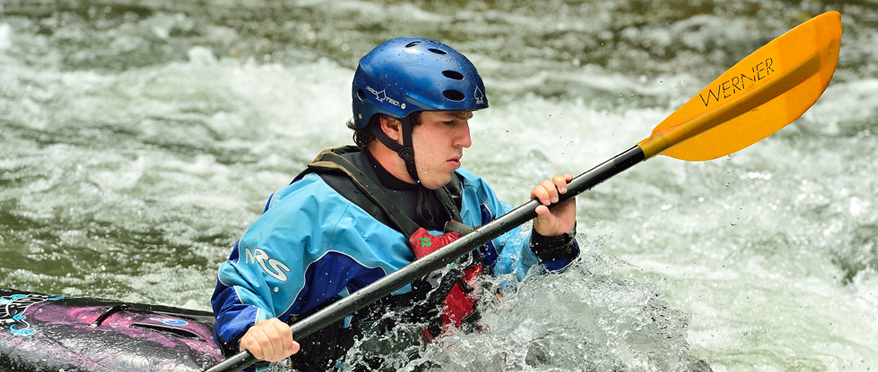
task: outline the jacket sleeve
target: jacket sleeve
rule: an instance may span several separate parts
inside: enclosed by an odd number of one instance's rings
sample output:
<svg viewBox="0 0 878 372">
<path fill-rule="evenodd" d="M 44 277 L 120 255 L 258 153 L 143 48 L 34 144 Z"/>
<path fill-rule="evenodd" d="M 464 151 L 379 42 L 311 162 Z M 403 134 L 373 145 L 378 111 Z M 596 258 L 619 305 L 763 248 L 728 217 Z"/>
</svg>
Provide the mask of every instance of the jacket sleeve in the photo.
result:
<svg viewBox="0 0 878 372">
<path fill-rule="evenodd" d="M 216 288 L 212 296 L 211 301 L 216 320 L 213 331 L 214 340 L 220 348 L 224 355 L 229 356 L 235 354 L 238 350 L 239 340 L 247 330 L 260 320 L 272 317 L 263 310 L 260 314 L 260 307 L 252 302 L 259 297 L 244 286 L 238 286 L 231 283 L 227 285 L 218 277 Z M 239 241 L 228 261 L 220 267 L 226 267 L 229 262 L 238 263 Z M 249 299 L 252 303 L 245 303 L 244 299 Z M 263 309 L 268 307 L 263 305 Z"/>
<path fill-rule="evenodd" d="M 237 352 L 239 338 L 258 321 L 274 317 L 286 322 L 292 317 L 306 313 L 324 304 L 334 297 L 344 297 L 411 262 L 414 258 L 403 236 L 372 218 L 364 211 L 335 192 L 316 175 L 310 175 L 273 195 L 264 214 L 249 227 L 239 240 L 228 260 L 221 265 L 218 272 L 217 287 L 211 299 L 216 319 L 214 334 L 217 344 L 226 351 Z M 399 294 L 410 291 L 410 286 L 395 292 Z"/>
</svg>

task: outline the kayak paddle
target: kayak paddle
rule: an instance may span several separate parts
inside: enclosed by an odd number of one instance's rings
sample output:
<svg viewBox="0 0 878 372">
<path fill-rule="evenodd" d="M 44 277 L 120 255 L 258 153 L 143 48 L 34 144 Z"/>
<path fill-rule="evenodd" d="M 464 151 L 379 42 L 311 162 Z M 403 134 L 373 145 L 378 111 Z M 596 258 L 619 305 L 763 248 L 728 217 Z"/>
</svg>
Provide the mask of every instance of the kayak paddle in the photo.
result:
<svg viewBox="0 0 878 372">
<path fill-rule="evenodd" d="M 840 13 L 831 11 L 809 20 L 767 44 L 736 64 L 658 125 L 650 136 L 620 154 L 573 179 L 558 203 L 566 201 L 640 162 L 659 154 L 689 161 L 704 161 L 731 154 L 759 141 L 797 119 L 819 98 L 829 83 L 836 67 L 842 31 Z M 415 280 L 443 267 L 478 247 L 537 216 L 535 210 L 541 204 L 535 199 L 527 203 L 395 272 L 388 275 L 307 317 L 291 325 L 294 337 L 301 339 L 376 301 Z M 210 368 L 206 372 L 238 371 L 258 362 L 249 352 L 243 351 Z"/>
</svg>

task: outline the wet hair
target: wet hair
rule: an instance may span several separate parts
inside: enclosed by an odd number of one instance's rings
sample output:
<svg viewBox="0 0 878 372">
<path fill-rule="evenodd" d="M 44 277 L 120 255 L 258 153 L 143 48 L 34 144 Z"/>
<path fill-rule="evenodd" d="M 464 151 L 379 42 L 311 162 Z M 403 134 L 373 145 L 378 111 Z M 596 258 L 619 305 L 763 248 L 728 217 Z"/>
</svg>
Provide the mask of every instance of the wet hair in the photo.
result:
<svg viewBox="0 0 878 372">
<path fill-rule="evenodd" d="M 349 120 L 346 124 L 346 126 L 354 131 L 352 137 L 355 144 L 361 149 L 365 149 L 369 143 L 375 139 L 373 132 L 372 134 L 371 126 L 377 121 L 378 115 L 375 115 L 366 127 L 362 128 L 357 128 L 355 123 L 353 119 Z"/>
<path fill-rule="evenodd" d="M 368 124 L 362 128 L 357 128 L 353 118 L 346 123 L 346 126 L 354 131 L 352 137 L 355 144 L 360 148 L 365 149 L 369 143 L 376 139 L 373 133 L 373 127 L 379 125 L 380 125 L 380 119 L 382 115 L 389 116 L 384 114 L 377 114 L 372 116 Z M 421 124 L 420 119 L 420 111 L 412 113 L 414 125 L 418 125 Z"/>
</svg>

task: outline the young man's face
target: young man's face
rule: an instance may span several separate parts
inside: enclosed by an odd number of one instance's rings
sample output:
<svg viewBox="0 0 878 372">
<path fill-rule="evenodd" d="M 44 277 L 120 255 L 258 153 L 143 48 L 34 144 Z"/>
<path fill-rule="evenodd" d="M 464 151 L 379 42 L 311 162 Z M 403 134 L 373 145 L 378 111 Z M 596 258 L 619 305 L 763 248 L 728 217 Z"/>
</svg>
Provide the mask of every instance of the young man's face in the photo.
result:
<svg viewBox="0 0 878 372">
<path fill-rule="evenodd" d="M 414 125 L 412 132 L 412 137 L 416 166 L 419 178 L 424 187 L 434 190 L 440 188 L 450 182 L 454 171 L 461 166 L 460 160 L 463 155 L 463 149 L 471 146 L 472 142 L 469 131 L 468 120 L 474 115 L 469 111 L 425 111 L 420 114 L 420 125 Z"/>
</svg>

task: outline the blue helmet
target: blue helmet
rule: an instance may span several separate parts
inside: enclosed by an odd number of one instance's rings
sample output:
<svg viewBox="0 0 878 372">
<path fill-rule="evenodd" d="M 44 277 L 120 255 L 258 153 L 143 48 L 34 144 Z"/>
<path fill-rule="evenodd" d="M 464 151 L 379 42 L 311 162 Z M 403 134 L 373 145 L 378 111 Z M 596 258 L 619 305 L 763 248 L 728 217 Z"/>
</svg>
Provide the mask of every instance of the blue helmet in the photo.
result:
<svg viewBox="0 0 878 372">
<path fill-rule="evenodd" d="M 432 40 L 420 38 L 396 38 L 383 43 L 361 58 L 352 83 L 353 119 L 356 127 L 363 128 L 367 126 L 372 116 L 381 113 L 401 119 L 416 111 L 458 110 L 473 111 L 488 107 L 484 85 L 475 67 L 465 56 L 446 45 Z"/>
</svg>

